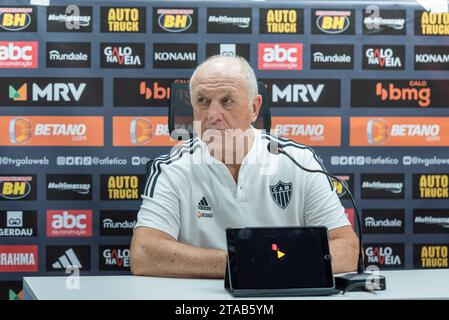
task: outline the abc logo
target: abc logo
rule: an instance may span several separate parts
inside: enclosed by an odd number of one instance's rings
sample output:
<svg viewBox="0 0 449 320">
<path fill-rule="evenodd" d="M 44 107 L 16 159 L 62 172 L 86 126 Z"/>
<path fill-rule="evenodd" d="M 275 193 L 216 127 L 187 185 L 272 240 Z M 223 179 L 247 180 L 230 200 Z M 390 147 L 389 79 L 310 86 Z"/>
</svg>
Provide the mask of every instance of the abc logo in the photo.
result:
<svg viewBox="0 0 449 320">
<path fill-rule="evenodd" d="M 66 211 L 63 211 L 62 214 L 57 214 L 53 215 L 51 224 L 52 228 L 57 230 L 64 229 L 86 229 L 87 227 L 87 214 L 77 214 L 75 215 L 70 213 Z"/>
<path fill-rule="evenodd" d="M 298 52 L 298 48 L 294 47 L 286 48 L 284 48 L 278 45 L 274 45 L 274 47 L 268 47 L 264 49 L 263 61 L 268 62 L 296 62 L 298 58 L 297 56 Z"/>
<path fill-rule="evenodd" d="M 33 47 L 27 45 L 20 47 L 9 41 L 8 45 L 0 45 L 0 60 L 13 60 L 11 61 L 20 60 L 24 60 L 28 61 L 32 60 L 33 56 L 32 55 Z"/>
</svg>

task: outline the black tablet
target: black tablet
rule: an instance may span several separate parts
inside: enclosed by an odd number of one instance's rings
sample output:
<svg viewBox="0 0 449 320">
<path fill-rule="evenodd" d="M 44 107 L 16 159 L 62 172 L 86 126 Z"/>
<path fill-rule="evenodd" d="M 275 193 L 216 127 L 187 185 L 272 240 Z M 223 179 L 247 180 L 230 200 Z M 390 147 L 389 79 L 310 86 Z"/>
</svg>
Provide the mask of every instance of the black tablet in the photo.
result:
<svg viewBox="0 0 449 320">
<path fill-rule="evenodd" d="M 228 252 L 228 263 L 231 290 L 286 289 L 334 288 L 334 284 L 328 238 L 328 232 L 326 227 L 271 227 L 269 228 L 250 228 L 236 229 L 230 228 L 226 229 Z"/>
</svg>

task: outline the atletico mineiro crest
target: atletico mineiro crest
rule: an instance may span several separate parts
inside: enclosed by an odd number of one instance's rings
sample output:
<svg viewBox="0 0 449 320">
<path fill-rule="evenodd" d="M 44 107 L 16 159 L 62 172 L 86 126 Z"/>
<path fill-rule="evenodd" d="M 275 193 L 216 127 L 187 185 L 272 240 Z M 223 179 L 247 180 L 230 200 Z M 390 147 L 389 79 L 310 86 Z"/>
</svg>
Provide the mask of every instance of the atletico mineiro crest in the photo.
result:
<svg viewBox="0 0 449 320">
<path fill-rule="evenodd" d="M 292 193 L 292 183 L 285 183 L 281 181 L 278 182 L 278 183 L 269 187 L 270 188 L 270 192 L 273 199 L 276 203 L 278 205 L 283 209 L 285 209 L 289 203 L 291 199 Z"/>
</svg>

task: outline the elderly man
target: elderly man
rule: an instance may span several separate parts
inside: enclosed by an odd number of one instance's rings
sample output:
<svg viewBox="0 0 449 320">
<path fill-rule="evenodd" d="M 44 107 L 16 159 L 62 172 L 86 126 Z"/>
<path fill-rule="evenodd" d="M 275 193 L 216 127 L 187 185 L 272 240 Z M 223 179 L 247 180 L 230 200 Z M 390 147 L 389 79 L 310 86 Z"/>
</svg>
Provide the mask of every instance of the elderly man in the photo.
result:
<svg viewBox="0 0 449 320">
<path fill-rule="evenodd" d="M 279 138 L 255 129 L 251 125 L 257 118 L 263 100 L 257 90 L 257 81 L 253 70 L 243 58 L 213 56 L 202 63 L 194 72 L 190 81 L 191 99 L 198 137 L 187 141 L 171 154 L 154 159 L 146 186 L 131 245 L 131 271 L 137 275 L 145 275 L 173 277 L 224 278 L 226 262 L 226 246 L 225 227 L 238 227 L 322 225 L 328 227 L 333 272 L 338 273 L 356 270 L 358 252 L 358 240 L 350 225 L 330 180 L 323 174 L 306 172 L 299 169 L 286 157 L 268 152 L 267 146 L 270 141 L 276 142 L 292 155 L 306 168 L 323 170 L 313 151 L 288 139 Z M 281 197 L 274 195 L 279 188 L 290 190 Z M 266 170 L 265 163 L 276 163 L 275 170 Z"/>
</svg>

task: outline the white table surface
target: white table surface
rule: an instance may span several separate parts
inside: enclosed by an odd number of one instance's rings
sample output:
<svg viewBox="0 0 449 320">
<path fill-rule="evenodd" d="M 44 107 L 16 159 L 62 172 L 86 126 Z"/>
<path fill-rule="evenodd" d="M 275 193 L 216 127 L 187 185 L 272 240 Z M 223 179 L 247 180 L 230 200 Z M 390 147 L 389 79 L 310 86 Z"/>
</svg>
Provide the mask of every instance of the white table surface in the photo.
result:
<svg viewBox="0 0 449 320">
<path fill-rule="evenodd" d="M 150 300 L 224 300 L 235 299 L 223 288 L 223 280 L 166 278 L 130 276 L 81 276 L 80 281 L 80 288 L 70 290 L 66 288 L 67 277 L 24 277 L 24 294 L 27 299 L 49 299 L 64 300 L 69 299 L 104 300 L 127 299 L 137 300 L 141 299 Z M 280 299 L 449 299 L 449 269 L 429 270 L 385 271 L 380 273 L 386 277 L 387 290 L 374 293 L 364 292 L 349 292 L 344 295 L 337 295 L 325 297 L 289 297 Z"/>
</svg>

